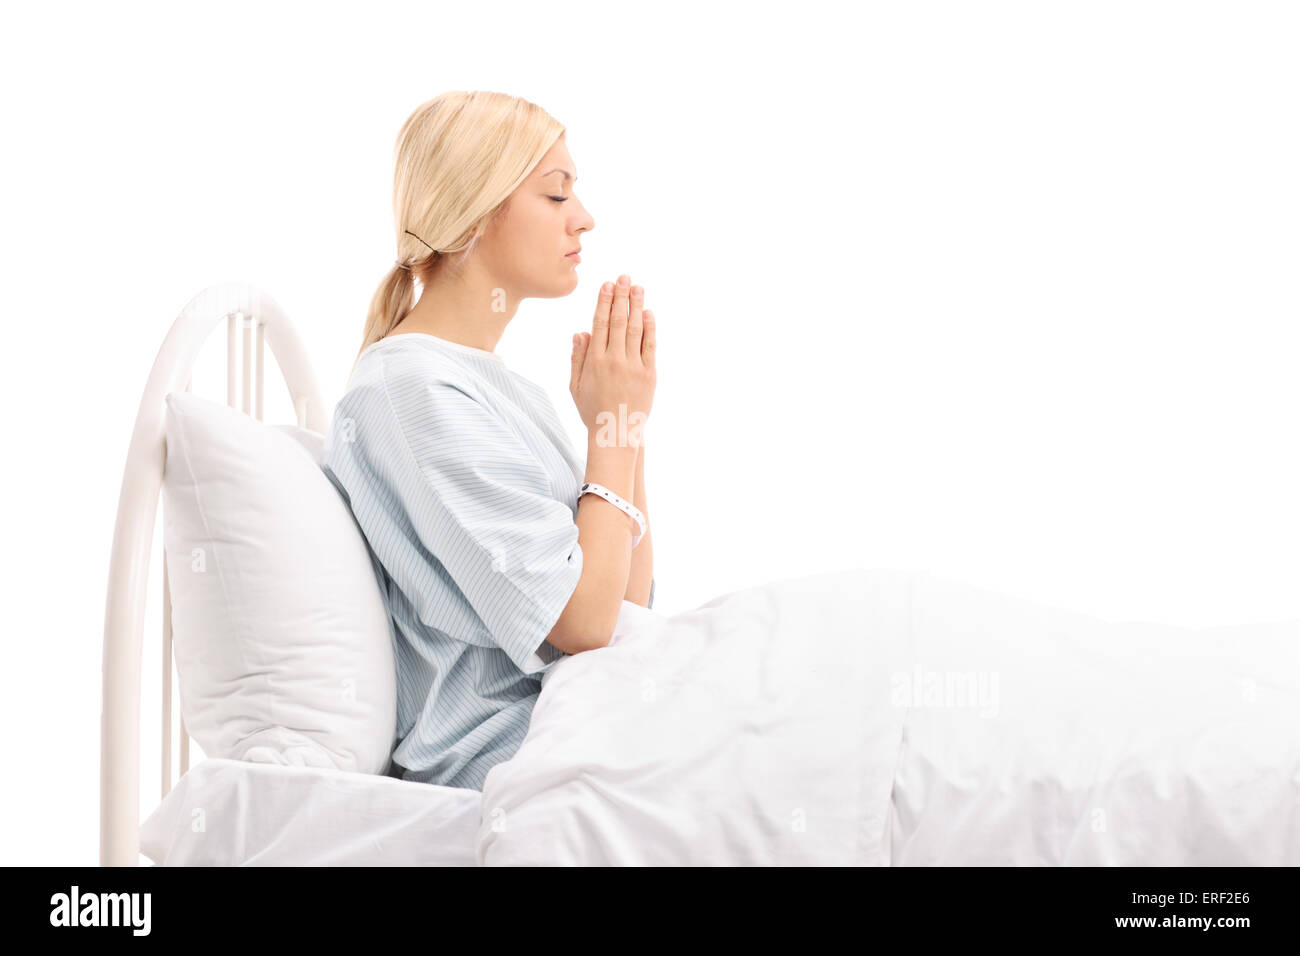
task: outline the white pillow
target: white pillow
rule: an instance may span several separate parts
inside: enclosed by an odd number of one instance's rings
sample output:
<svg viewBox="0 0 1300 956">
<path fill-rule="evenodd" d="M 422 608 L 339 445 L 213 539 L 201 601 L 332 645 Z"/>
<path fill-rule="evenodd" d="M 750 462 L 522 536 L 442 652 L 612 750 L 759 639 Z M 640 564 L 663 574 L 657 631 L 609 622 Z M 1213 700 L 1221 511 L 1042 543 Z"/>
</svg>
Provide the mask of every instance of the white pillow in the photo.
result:
<svg viewBox="0 0 1300 956">
<path fill-rule="evenodd" d="M 181 391 L 167 395 L 164 539 L 173 613 L 173 644 L 185 727 L 209 757 L 322 767 L 383 774 L 395 744 L 396 680 L 392 635 L 377 568 L 351 510 L 320 467 L 323 436 L 294 426 L 269 426 L 236 409 Z"/>
</svg>

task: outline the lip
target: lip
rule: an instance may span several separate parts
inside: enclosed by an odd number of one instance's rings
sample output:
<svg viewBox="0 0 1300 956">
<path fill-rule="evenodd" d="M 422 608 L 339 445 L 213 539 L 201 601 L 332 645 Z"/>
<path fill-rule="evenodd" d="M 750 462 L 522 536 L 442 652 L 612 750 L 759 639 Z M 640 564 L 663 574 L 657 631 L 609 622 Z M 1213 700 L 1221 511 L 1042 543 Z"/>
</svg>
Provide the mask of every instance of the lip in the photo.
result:
<svg viewBox="0 0 1300 956">
<path fill-rule="evenodd" d="M 582 261 L 581 260 L 580 255 L 580 249 L 566 254 L 566 258 L 570 258 L 578 262 Z"/>
</svg>

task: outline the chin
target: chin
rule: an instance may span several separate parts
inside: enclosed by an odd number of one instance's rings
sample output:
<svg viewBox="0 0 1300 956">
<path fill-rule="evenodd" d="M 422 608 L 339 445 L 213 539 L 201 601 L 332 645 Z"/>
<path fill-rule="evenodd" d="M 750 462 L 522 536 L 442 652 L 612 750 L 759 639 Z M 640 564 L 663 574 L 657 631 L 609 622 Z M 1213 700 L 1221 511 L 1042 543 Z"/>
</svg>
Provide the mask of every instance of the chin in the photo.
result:
<svg viewBox="0 0 1300 956">
<path fill-rule="evenodd" d="M 579 278 L 574 271 L 566 276 L 553 277 L 548 280 L 539 279 L 529 284 L 528 291 L 520 296 L 520 300 L 531 298 L 561 298 L 572 294 L 577 288 L 579 284 Z"/>
<path fill-rule="evenodd" d="M 577 273 L 576 269 L 571 269 L 567 275 L 559 282 L 559 288 L 555 294 L 555 298 L 570 295 L 577 289 L 580 282 L 580 278 Z"/>
</svg>

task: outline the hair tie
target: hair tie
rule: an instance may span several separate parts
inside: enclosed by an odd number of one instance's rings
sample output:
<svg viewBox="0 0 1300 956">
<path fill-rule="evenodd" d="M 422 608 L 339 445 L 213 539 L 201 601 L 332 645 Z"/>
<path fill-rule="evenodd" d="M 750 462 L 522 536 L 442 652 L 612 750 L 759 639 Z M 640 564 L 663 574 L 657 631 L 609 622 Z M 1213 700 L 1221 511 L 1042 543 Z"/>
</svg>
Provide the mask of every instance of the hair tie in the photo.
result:
<svg viewBox="0 0 1300 956">
<path fill-rule="evenodd" d="M 440 254 L 430 245 L 414 233 L 404 229 L 404 233 L 412 236 L 425 245 L 426 245 L 435 256 Z M 411 272 L 411 266 L 398 261 L 394 261 L 397 266 L 398 267 Z"/>
<path fill-rule="evenodd" d="M 436 252 L 431 245 L 430 245 L 418 236 L 408 230 L 404 230 L 405 233 L 414 237 L 423 244 L 427 246 L 432 252 Z"/>
</svg>

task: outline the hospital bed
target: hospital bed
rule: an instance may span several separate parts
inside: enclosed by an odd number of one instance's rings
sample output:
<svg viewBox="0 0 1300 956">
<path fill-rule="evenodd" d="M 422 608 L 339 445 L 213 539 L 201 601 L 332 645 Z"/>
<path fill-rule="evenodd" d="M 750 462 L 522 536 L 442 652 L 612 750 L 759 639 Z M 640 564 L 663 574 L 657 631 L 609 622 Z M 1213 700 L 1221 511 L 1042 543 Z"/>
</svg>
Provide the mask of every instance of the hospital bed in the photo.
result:
<svg viewBox="0 0 1300 956">
<path fill-rule="evenodd" d="M 100 864 L 137 866 L 141 851 L 157 865 L 474 865 L 474 838 L 479 822 L 480 795 L 476 791 L 407 782 L 385 773 L 332 769 L 326 760 L 261 734 L 265 746 L 246 748 L 238 760 L 225 755 L 232 741 L 214 737 L 218 753 L 190 767 L 190 736 L 182 713 L 178 722 L 173 713 L 174 686 L 172 581 L 165 561 L 162 568 L 161 740 L 159 802 L 141 826 L 141 682 L 143 635 L 154 531 L 165 481 L 169 396 L 191 391 L 192 373 L 203 347 L 218 329 L 225 331 L 227 391 L 222 411 L 238 412 L 252 426 L 263 419 L 267 351 L 282 374 L 296 419 L 295 436 L 324 436 L 329 418 L 300 338 L 277 303 L 254 286 L 223 283 L 203 290 L 186 305 L 167 333 L 150 372 L 133 431 L 121 489 L 110 565 L 103 653 L 101 757 Z M 385 734 L 382 720 L 366 732 L 384 734 L 370 744 L 373 751 L 390 745 L 391 717 Z M 371 669 L 392 668 L 391 649 L 379 648 Z M 383 603 L 376 590 L 370 613 Z M 191 681 L 194 693 L 211 689 Z"/>
<path fill-rule="evenodd" d="M 275 450 L 286 468 L 302 464 L 262 421 L 262 349 L 269 344 L 286 382 L 298 422 L 279 429 L 316 455 L 328 421 L 303 347 L 280 307 L 254 287 L 224 284 L 204 291 L 186 307 L 167 335 L 148 380 L 129 450 L 114 538 L 105 633 L 101 777 L 101 863 L 136 866 L 141 852 L 160 865 L 949 865 L 1294 865 L 1300 862 L 1300 621 L 1201 628 L 1106 620 L 909 570 L 856 568 L 747 587 L 671 617 L 624 601 L 610 647 L 564 658 L 545 673 L 527 737 L 513 758 L 491 768 L 481 792 L 402 781 L 381 758 L 393 740 L 379 705 L 347 725 L 360 700 L 385 701 L 382 690 L 357 694 L 303 715 L 281 699 L 275 720 L 235 710 L 206 671 L 219 665 L 220 640 L 199 654 L 185 644 L 198 624 L 173 635 L 173 553 L 163 570 L 161 795 L 140 824 L 140 681 L 145 592 L 155 518 L 167 469 L 169 416 L 184 410 L 238 430 L 249 453 Z M 223 324 L 227 333 L 227 419 L 186 397 L 198 349 Z M 391 659 L 374 639 L 374 595 L 361 596 L 360 639 L 340 653 L 374 652 L 347 665 L 374 688 Z M 173 639 L 182 694 L 178 766 L 172 764 Z M 189 729 L 207 736 L 206 759 L 189 767 Z"/>
</svg>

